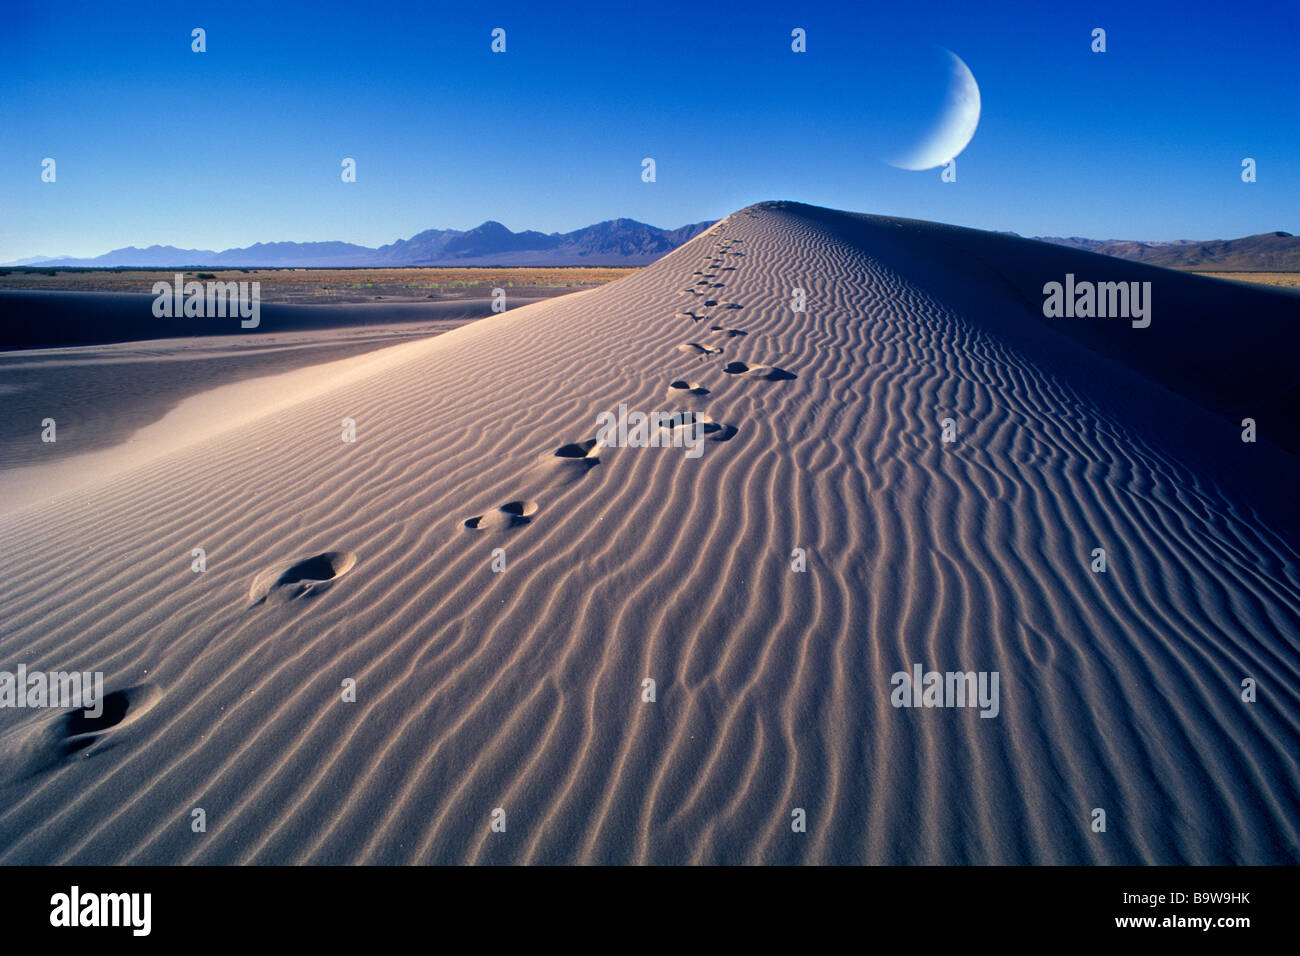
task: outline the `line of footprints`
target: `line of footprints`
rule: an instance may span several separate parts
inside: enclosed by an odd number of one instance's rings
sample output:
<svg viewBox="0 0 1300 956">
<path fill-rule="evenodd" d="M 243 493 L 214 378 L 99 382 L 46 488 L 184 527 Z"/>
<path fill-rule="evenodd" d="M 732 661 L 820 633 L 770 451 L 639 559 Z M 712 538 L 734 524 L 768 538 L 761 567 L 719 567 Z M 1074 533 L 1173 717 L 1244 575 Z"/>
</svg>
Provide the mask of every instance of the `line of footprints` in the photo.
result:
<svg viewBox="0 0 1300 956">
<path fill-rule="evenodd" d="M 719 226 L 710 233 L 719 239 L 694 275 L 698 277 L 694 285 L 679 293 L 702 298 L 702 311 L 685 309 L 676 313 L 676 317 L 698 324 L 716 314 L 707 310 L 738 310 L 744 307 L 737 303 L 720 304 L 716 291 L 726 286 L 720 279 L 721 273 L 737 271 L 739 265 L 726 263 L 745 257 L 745 253 L 735 247 L 743 243 L 742 239 L 724 239 L 725 227 Z M 597 439 L 591 439 L 562 445 L 535 466 L 549 478 L 567 483 L 578 480 L 599 463 Z M 541 506 L 532 498 L 507 501 L 493 510 L 465 519 L 462 524 L 466 530 L 484 531 L 519 527 L 531 523 Z M 766 381 L 795 380 L 796 374 L 776 366 L 730 361 L 720 368 L 724 374 Z M 739 431 L 733 426 L 721 424 L 693 407 L 688 411 L 679 412 L 684 423 L 699 422 L 705 439 L 717 442 L 727 441 Z M 705 385 L 694 380 L 678 379 L 668 384 L 667 397 L 680 405 L 696 406 L 711 390 Z M 692 341 L 677 346 L 678 350 L 704 361 L 723 352 L 723 346 Z M 719 341 L 747 336 L 744 330 L 723 324 L 710 324 L 707 331 Z"/>
</svg>

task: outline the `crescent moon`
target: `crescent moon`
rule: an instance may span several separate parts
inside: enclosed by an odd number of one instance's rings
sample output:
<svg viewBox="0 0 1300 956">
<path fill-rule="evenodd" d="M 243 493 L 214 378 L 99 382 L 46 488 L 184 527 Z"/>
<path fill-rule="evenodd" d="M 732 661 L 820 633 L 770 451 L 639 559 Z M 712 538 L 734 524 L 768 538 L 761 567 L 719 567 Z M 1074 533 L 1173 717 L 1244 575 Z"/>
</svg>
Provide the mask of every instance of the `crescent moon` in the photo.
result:
<svg viewBox="0 0 1300 956">
<path fill-rule="evenodd" d="M 965 63 L 950 51 L 944 50 L 948 57 L 949 77 L 944 104 L 935 122 L 914 149 L 889 162 L 894 166 L 908 170 L 924 170 L 944 165 L 959 154 L 972 139 L 979 121 L 981 105 L 979 90 L 973 75 Z"/>
</svg>

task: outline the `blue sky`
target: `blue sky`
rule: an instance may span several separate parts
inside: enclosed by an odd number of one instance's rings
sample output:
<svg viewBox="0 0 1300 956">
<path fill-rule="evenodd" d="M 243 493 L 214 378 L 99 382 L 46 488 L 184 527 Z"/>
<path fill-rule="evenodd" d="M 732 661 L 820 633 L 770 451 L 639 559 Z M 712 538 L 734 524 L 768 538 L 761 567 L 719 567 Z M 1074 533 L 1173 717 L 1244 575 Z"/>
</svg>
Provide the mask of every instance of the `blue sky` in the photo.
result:
<svg viewBox="0 0 1300 956">
<path fill-rule="evenodd" d="M 1171 3 L 746 3 L 251 4 L 230 0 L 212 4 L 11 3 L 0 45 L 0 261 L 35 255 L 94 255 L 128 244 L 220 249 L 263 241 L 344 240 L 375 246 L 429 228 L 468 228 L 493 218 L 517 230 L 564 231 L 609 218 L 630 217 L 666 227 L 720 217 L 754 201 L 780 199 L 1038 235 L 1155 239 L 1231 237 L 1278 229 L 1300 233 L 1300 4 L 1275 0 L 1249 4 Z M 939 110 L 943 77 L 931 68 L 935 45 L 951 49 L 969 65 L 981 89 L 982 115 L 974 138 L 958 159 L 957 183 L 941 183 L 938 170 L 907 172 L 881 162 Z M 1239 163 L 1248 155 L 1259 162 L 1258 183 L 1242 184 Z M 507 54 L 490 53 L 490 30 L 507 29 Z M 191 53 L 190 30 L 207 30 L 208 53 Z M 807 30 L 808 53 L 791 53 L 790 30 Z M 1090 52 L 1090 31 L 1107 29 L 1107 53 Z M 357 183 L 340 182 L 343 157 L 357 159 Z M 41 160 L 57 161 L 57 183 L 41 183 Z M 657 182 L 641 182 L 641 159 L 656 159 Z"/>
</svg>

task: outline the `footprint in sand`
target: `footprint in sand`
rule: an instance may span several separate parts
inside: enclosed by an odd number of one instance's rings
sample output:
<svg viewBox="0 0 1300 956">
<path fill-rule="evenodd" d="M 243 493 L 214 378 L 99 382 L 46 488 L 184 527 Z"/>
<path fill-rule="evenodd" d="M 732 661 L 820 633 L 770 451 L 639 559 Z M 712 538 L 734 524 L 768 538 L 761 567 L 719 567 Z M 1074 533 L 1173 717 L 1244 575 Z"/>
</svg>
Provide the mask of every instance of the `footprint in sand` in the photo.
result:
<svg viewBox="0 0 1300 956">
<path fill-rule="evenodd" d="M 104 694 L 100 715 L 90 717 L 84 709 L 70 711 L 62 715 L 57 731 L 62 738 L 59 749 L 63 757 L 86 748 L 97 742 L 106 731 L 124 725 L 137 718 L 153 704 L 159 695 L 154 685 L 140 685 Z"/>
<path fill-rule="evenodd" d="M 677 346 L 677 350 L 699 356 L 715 354 L 719 354 L 723 351 L 721 347 L 715 347 L 695 342 L 689 342 Z"/>
<path fill-rule="evenodd" d="M 531 516 L 538 512 L 539 505 L 535 502 L 528 499 L 508 502 L 493 510 L 467 519 L 463 523 L 463 527 L 472 530 L 496 530 L 521 526 L 531 523 Z"/>
<path fill-rule="evenodd" d="M 708 395 L 710 390 L 697 382 L 685 380 L 674 380 L 668 387 L 667 396 L 671 399 L 679 398 L 687 395 L 696 396 Z"/>
<path fill-rule="evenodd" d="M 689 319 L 695 322 L 701 321 L 702 317 L 693 311 L 685 310 L 676 312 L 674 317 L 680 319 Z"/>
<path fill-rule="evenodd" d="M 23 725 L 0 737 L 0 781 L 18 781 L 54 768 L 66 758 L 83 751 L 135 720 L 151 708 L 161 696 L 155 684 L 147 683 L 106 693 L 93 709 L 101 711 L 96 715 L 88 715 L 85 708 L 45 717 Z"/>
<path fill-rule="evenodd" d="M 561 446 L 553 452 L 553 457 L 567 461 L 576 461 L 585 463 L 587 467 L 597 464 L 600 460 L 594 455 L 598 446 L 595 438 L 566 444 Z"/>
<path fill-rule="evenodd" d="M 302 597 L 314 597 L 328 589 L 354 566 L 357 560 L 356 555 L 349 552 L 331 551 L 293 562 L 280 564 L 263 571 L 254 578 L 249 591 L 249 600 L 254 606 L 268 600 L 282 603 Z"/>
<path fill-rule="evenodd" d="M 718 300 L 714 299 L 709 299 L 704 302 L 706 307 L 713 307 L 718 305 Z"/>
<path fill-rule="evenodd" d="M 722 326 L 714 325 L 709 328 L 710 333 L 724 334 L 728 337 L 736 337 L 748 335 L 746 331 L 734 328 L 729 328 Z"/>
<path fill-rule="evenodd" d="M 723 372 L 727 374 L 742 376 L 746 378 L 773 381 L 792 380 L 798 377 L 793 373 L 775 366 L 761 365 L 750 365 L 744 362 L 734 361 L 724 366 Z"/>
<path fill-rule="evenodd" d="M 600 463 L 599 453 L 600 449 L 595 438 L 563 445 L 551 453 L 542 456 L 538 463 L 538 470 L 549 478 L 556 479 L 565 484 L 571 483 L 581 478 Z"/>
<path fill-rule="evenodd" d="M 739 432 L 736 427 L 716 422 L 708 415 L 702 412 L 689 410 L 679 410 L 673 413 L 677 420 L 667 419 L 660 426 L 661 430 L 671 433 L 679 428 L 692 427 L 697 421 L 701 426 L 701 431 L 705 440 L 716 442 L 727 442 Z"/>
</svg>

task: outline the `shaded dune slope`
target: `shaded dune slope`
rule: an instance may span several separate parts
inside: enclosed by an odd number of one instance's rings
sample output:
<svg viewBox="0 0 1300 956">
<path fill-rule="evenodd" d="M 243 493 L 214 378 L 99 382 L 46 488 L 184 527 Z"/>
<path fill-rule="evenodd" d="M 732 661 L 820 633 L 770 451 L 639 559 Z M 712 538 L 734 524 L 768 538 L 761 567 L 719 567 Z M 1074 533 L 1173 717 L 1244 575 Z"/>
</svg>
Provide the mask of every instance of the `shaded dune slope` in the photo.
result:
<svg viewBox="0 0 1300 956">
<path fill-rule="evenodd" d="M 1167 365 L 1123 345 L 1175 322 L 1208 323 L 1221 285 L 1068 250 L 960 230 L 777 203 L 743 209 L 642 272 L 598 289 L 509 312 L 399 350 L 385 369 L 195 443 L 82 492 L 1 519 L 0 665 L 105 671 L 118 722 L 87 738 L 59 714 L 6 714 L 0 729 L 0 863 L 448 863 L 452 862 L 1289 863 L 1300 861 L 1300 611 L 1295 458 L 1267 436 L 1288 426 L 1260 412 L 1262 441 L 1243 445 L 1234 417 L 1285 395 L 1285 372 L 1269 349 L 1241 380 L 1196 380 L 1193 344 Z M 1154 277 L 1155 320 L 1148 330 L 1052 327 L 1041 315 L 1041 285 L 1068 269 L 1102 278 Z M 697 408 L 718 425 L 697 461 L 677 449 L 592 448 L 596 414 L 623 403 L 643 411 Z M 928 669 L 1000 672 L 1001 713 L 891 707 L 890 675 L 919 661 Z M 1294 312 L 1232 288 L 1279 336 L 1294 335 Z M 1093 548 L 1108 550 L 1108 573 L 1089 570 Z M 1259 702 L 1240 701 L 1244 677 L 1258 680 Z M 807 811 L 807 833 L 791 832 L 792 809 Z M 191 833 L 191 810 L 202 807 L 208 832 Z M 807 312 L 791 310 L 791 288 L 806 290 Z M 1107 833 L 1089 829 L 1096 807 L 1107 810 Z M 356 421 L 356 442 L 340 441 L 341 419 Z M 957 441 L 939 441 L 943 418 L 954 419 Z M 808 571 L 791 570 L 793 549 L 806 549 Z M 207 551 L 207 571 L 189 570 L 196 547 Z M 506 811 L 506 832 L 489 829 L 494 808 Z M 356 703 L 339 699 L 346 678 L 356 680 Z M 656 680 L 656 702 L 642 701 L 643 679 Z"/>
<path fill-rule="evenodd" d="M 153 315 L 155 296 L 141 293 L 22 290 L 0 289 L 0 350 L 45 348 L 130 342 L 186 336 L 195 337 L 228 336 L 244 333 L 243 318 L 161 318 Z M 345 306 L 334 304 L 298 304 L 270 302 L 260 304 L 257 329 L 261 334 L 371 326 L 378 329 L 400 322 L 443 322 L 476 319 L 491 313 L 491 300 L 487 297 L 425 302 L 358 303 Z"/>
</svg>

